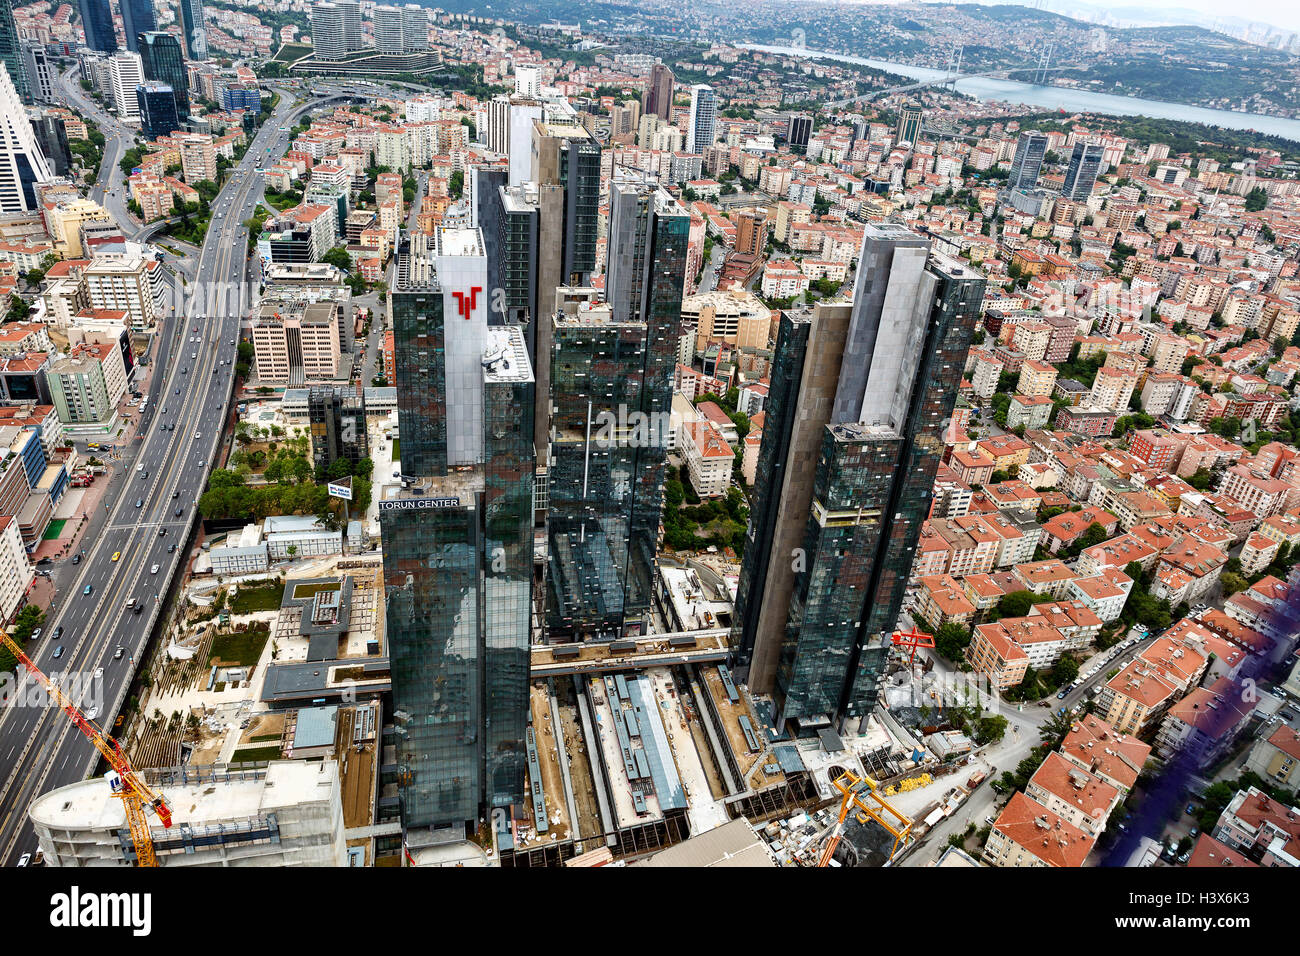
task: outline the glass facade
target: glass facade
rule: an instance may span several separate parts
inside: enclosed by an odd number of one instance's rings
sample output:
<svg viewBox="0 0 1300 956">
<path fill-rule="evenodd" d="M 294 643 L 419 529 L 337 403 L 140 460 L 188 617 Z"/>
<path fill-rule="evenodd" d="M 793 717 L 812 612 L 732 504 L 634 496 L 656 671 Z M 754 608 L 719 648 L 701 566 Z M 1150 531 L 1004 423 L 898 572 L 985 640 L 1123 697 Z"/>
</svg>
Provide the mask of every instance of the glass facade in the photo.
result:
<svg viewBox="0 0 1300 956">
<path fill-rule="evenodd" d="M 566 283 L 579 283 L 595 269 L 599 221 L 601 152 L 599 144 L 589 138 L 567 140 L 560 151 L 560 184 L 565 188 L 564 273 Z"/>
<path fill-rule="evenodd" d="M 364 396 L 352 390 L 330 387 L 312 387 L 309 392 L 308 401 L 309 423 L 314 467 L 319 471 L 326 469 L 338 459 L 343 458 L 354 464 L 369 455 Z"/>
<path fill-rule="evenodd" d="M 182 121 L 189 118 L 190 110 L 188 91 L 188 77 L 180 44 L 176 37 L 167 32 L 143 32 L 138 37 L 138 52 L 141 57 L 143 75 L 146 79 L 167 84 L 171 87 L 176 101 L 177 115 Z"/>
<path fill-rule="evenodd" d="M 391 318 L 394 337 L 394 359 L 401 439 L 401 461 L 404 474 L 423 476 L 442 475 L 447 467 L 446 347 L 443 332 L 443 291 L 436 283 L 407 283 L 402 270 L 409 261 L 411 240 L 404 237 L 398 247 L 398 286 L 391 294 Z"/>
<path fill-rule="evenodd" d="M 178 0 L 186 57 L 190 60 L 203 60 L 207 58 L 207 45 L 204 20 L 204 10 L 201 0 Z"/>
<path fill-rule="evenodd" d="M 14 16 L 14 0 L 0 0 L 0 60 L 6 68 L 12 82 L 20 97 L 25 101 L 30 101 L 32 88 L 31 80 L 27 75 L 22 56 Z"/>
<path fill-rule="evenodd" d="M 551 640 L 607 639 L 643 632 L 652 600 L 654 559 L 662 509 L 662 493 L 689 219 L 668 195 L 653 185 L 616 183 L 611 194 L 610 257 L 619 263 L 607 276 L 608 311 L 585 313 L 576 318 L 557 316 L 552 332 L 551 377 L 552 422 L 549 472 L 547 628 Z"/>
<path fill-rule="evenodd" d="M 136 88 L 137 102 L 142 130 L 149 136 L 155 138 L 167 135 L 179 129 L 180 125 L 176 109 L 176 100 L 172 89 L 169 85 L 160 83 L 149 83 Z"/>
<path fill-rule="evenodd" d="M 132 52 L 140 52 L 140 34 L 157 30 L 156 17 L 152 0 L 121 0 L 120 4 L 126 48 Z"/>
<path fill-rule="evenodd" d="M 111 53 L 118 50 L 109 0 L 79 0 L 79 8 L 87 47 L 93 50 Z"/>
</svg>

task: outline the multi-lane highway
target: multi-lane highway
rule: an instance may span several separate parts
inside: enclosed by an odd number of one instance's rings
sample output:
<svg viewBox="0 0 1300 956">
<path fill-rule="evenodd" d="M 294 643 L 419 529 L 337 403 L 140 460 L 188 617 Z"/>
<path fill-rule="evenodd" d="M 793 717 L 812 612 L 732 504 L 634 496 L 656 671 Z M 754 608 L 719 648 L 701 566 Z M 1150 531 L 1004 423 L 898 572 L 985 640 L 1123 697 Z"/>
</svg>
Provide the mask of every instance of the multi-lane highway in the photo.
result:
<svg viewBox="0 0 1300 956">
<path fill-rule="evenodd" d="M 279 131 L 308 107 L 295 107 L 285 94 L 212 204 L 213 220 L 183 299 L 168 307 L 155 353 L 150 409 L 141 422 L 140 437 L 128 447 L 105 496 L 97 535 L 87 535 L 84 559 L 60 575 L 64 589 L 46 623 L 40 644 L 26 649 L 46 673 L 77 674 L 92 680 L 93 695 L 106 724 L 120 707 L 166 593 L 186 552 L 185 543 L 196 517 L 196 505 L 218 447 L 231 397 L 240 317 L 251 304 L 245 221 L 263 196 L 257 159 L 284 152 L 288 136 Z M 0 863 L 11 864 L 36 846 L 25 813 L 34 796 L 84 778 L 93 768 L 98 755 L 59 709 L 21 704 L 0 710 Z M 138 614 L 125 609 L 131 598 L 144 607 Z"/>
</svg>

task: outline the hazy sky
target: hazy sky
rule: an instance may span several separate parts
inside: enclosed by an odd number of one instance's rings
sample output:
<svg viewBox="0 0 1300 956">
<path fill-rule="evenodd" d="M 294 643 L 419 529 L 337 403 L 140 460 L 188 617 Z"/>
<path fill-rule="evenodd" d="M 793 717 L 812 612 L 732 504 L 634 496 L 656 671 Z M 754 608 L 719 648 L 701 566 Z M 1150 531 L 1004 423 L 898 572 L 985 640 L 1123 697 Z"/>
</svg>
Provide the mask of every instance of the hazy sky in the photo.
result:
<svg viewBox="0 0 1300 956">
<path fill-rule="evenodd" d="M 1212 17 L 1233 17 L 1267 23 L 1283 29 L 1300 31 L 1300 4 L 1280 2 L 1276 0 L 1234 0 L 1230 4 L 1219 0 L 1081 0 L 1086 6 L 1121 11 L 1142 8 L 1155 11 L 1189 10 Z M 1071 0 L 1057 0 L 1064 6 Z"/>
</svg>

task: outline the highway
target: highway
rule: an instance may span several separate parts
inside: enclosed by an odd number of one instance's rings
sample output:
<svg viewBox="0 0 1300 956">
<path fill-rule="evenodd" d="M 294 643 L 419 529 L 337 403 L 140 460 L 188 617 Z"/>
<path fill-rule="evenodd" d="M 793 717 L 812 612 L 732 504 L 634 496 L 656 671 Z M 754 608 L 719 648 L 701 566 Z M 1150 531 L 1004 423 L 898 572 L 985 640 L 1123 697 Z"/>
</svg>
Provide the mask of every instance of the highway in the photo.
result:
<svg viewBox="0 0 1300 956">
<path fill-rule="evenodd" d="M 263 125 L 213 203 L 213 218 L 184 299 L 169 307 L 160 327 L 148 412 L 140 424 L 141 437 L 125 448 L 103 503 L 104 513 L 85 535 L 86 553 L 79 565 L 60 568 L 62 587 L 39 642 L 25 649 L 45 673 L 96 675 L 91 696 L 107 726 L 120 707 L 167 593 L 187 552 L 186 541 L 197 516 L 197 503 L 221 439 L 231 397 L 240 318 L 251 306 L 257 286 L 247 283 L 247 234 L 242 224 L 262 198 L 262 179 L 254 167 L 259 157 L 284 153 L 289 136 L 278 131 L 316 102 L 296 108 L 284 92 L 272 117 Z M 99 756 L 60 710 L 26 704 L 0 710 L 0 864 L 11 865 L 37 847 L 25 813 L 34 796 L 87 777 Z M 131 597 L 145 607 L 139 614 L 124 609 Z"/>
</svg>

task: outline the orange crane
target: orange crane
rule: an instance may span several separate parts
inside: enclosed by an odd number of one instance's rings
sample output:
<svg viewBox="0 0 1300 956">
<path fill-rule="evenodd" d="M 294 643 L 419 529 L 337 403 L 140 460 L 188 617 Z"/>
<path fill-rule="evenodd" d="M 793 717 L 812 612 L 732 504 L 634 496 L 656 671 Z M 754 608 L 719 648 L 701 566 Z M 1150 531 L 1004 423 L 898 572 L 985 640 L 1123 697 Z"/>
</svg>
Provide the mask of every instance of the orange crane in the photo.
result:
<svg viewBox="0 0 1300 956">
<path fill-rule="evenodd" d="M 914 625 L 909 631 L 896 631 L 891 636 L 891 642 L 894 646 L 910 648 L 909 669 L 913 666 L 917 648 L 923 648 L 932 649 L 936 646 L 934 637 L 918 630 Z"/>
<path fill-rule="evenodd" d="M 888 859 L 892 860 L 901 842 L 908 839 L 914 822 L 893 807 L 878 794 L 876 782 L 869 777 L 861 777 L 851 771 L 846 771 L 833 781 L 833 785 L 843 794 L 838 818 L 818 860 L 817 867 L 828 866 L 841 839 L 846 821 L 851 811 L 857 809 L 857 822 L 865 824 L 868 818 L 874 820 L 895 837 Z M 864 794 L 875 803 L 871 805 L 864 800 Z M 894 822 L 887 820 L 883 814 L 891 816 Z"/>
<path fill-rule="evenodd" d="M 42 685 L 46 691 L 104 758 L 118 777 L 112 783 L 114 796 L 122 800 L 138 864 L 142 867 L 154 867 L 158 865 L 145 809 L 152 810 L 166 829 L 172 825 L 171 812 L 162 795 L 155 792 L 134 770 L 116 740 L 103 734 L 99 729 L 61 689 L 44 674 L 9 635 L 0 630 L 0 643 L 11 651 L 17 659 Z"/>
</svg>

